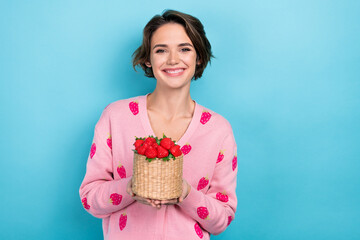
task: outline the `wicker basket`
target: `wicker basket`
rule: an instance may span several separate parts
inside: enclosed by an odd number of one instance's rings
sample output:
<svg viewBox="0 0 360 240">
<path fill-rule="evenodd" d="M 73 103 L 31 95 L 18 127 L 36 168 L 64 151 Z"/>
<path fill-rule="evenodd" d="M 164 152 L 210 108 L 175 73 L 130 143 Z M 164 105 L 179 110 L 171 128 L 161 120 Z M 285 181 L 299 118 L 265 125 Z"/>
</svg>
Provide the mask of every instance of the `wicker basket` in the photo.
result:
<svg viewBox="0 0 360 240">
<path fill-rule="evenodd" d="M 132 191 L 137 195 L 146 198 L 161 200 L 165 200 L 177 198 L 181 196 L 182 190 L 183 164 L 183 155 L 180 156 L 174 159 L 170 159 L 169 161 L 164 161 L 161 159 L 156 158 L 150 162 L 147 160 L 145 156 L 134 153 L 133 175 L 132 178 Z"/>
</svg>

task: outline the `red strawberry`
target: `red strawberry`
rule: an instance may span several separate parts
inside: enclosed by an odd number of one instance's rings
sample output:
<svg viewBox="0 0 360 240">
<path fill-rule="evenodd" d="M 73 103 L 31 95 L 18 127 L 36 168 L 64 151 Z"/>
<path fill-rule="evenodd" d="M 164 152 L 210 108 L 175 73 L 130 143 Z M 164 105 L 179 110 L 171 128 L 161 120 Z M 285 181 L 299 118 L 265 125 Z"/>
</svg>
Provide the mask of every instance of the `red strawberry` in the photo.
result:
<svg viewBox="0 0 360 240">
<path fill-rule="evenodd" d="M 234 171 L 236 169 L 237 165 L 237 155 L 235 155 L 232 161 L 232 170 Z"/>
<path fill-rule="evenodd" d="M 122 195 L 115 193 L 111 194 L 110 197 L 109 202 L 113 204 L 114 205 L 119 205 L 121 203 L 122 199 Z"/>
<path fill-rule="evenodd" d="M 138 154 L 142 155 L 146 155 L 145 154 L 146 149 L 150 146 L 148 144 L 144 143 L 143 145 L 139 147 L 138 152 Z"/>
<path fill-rule="evenodd" d="M 164 148 L 168 150 L 173 146 L 175 145 L 173 141 L 169 138 L 164 138 L 160 141 L 160 145 Z"/>
<path fill-rule="evenodd" d="M 126 213 L 125 213 L 121 214 L 121 215 L 119 219 L 119 227 L 121 231 L 126 227 L 127 220 L 127 216 Z"/>
<path fill-rule="evenodd" d="M 109 137 L 107 139 L 107 144 L 111 150 L 112 148 L 112 139 L 110 134 Z"/>
<path fill-rule="evenodd" d="M 145 156 L 150 159 L 156 158 L 157 154 L 157 150 L 152 146 L 150 146 L 146 149 L 145 154 Z"/>
<path fill-rule="evenodd" d="M 133 101 L 129 103 L 129 105 L 130 111 L 134 114 L 132 115 L 137 115 L 139 113 L 138 102 L 134 101 Z"/>
<path fill-rule="evenodd" d="M 171 147 L 169 151 L 170 151 L 170 153 L 176 157 L 181 156 L 182 154 L 182 150 L 181 152 L 180 147 L 179 145 L 175 145 Z"/>
<path fill-rule="evenodd" d="M 199 181 L 197 188 L 198 191 L 204 188 L 208 185 L 209 181 L 207 177 L 202 177 Z"/>
<path fill-rule="evenodd" d="M 123 165 L 119 164 L 118 168 L 117 166 L 117 171 L 121 179 L 122 178 L 126 178 L 126 171 Z"/>
<path fill-rule="evenodd" d="M 158 153 L 157 156 L 159 158 L 163 158 L 168 156 L 169 155 L 169 151 L 164 148 L 165 147 L 159 146 L 157 148 Z"/>
<path fill-rule="evenodd" d="M 188 144 L 184 145 L 181 149 L 181 150 L 185 156 L 187 154 L 191 151 L 192 148 L 190 144 Z"/>
<path fill-rule="evenodd" d="M 203 125 L 207 123 L 210 119 L 212 115 L 211 114 L 211 113 L 207 111 L 203 111 L 201 117 L 200 121 Z"/>
<path fill-rule="evenodd" d="M 233 219 L 232 216 L 228 216 L 228 221 L 227 226 L 229 226 Z"/>
<path fill-rule="evenodd" d="M 143 144 L 144 140 L 140 139 L 137 139 L 133 145 L 134 145 L 136 150 L 138 150 L 139 147 Z"/>
<path fill-rule="evenodd" d="M 148 137 L 145 139 L 145 143 L 147 143 L 149 145 L 153 145 L 155 143 L 156 145 L 156 139 L 152 137 Z"/>
<path fill-rule="evenodd" d="M 218 199 L 220 201 L 224 202 L 228 202 L 229 198 L 228 200 L 228 194 L 227 196 L 224 192 L 224 194 L 220 192 L 219 191 L 216 195 L 216 199 Z"/>
<path fill-rule="evenodd" d="M 216 162 L 217 163 L 221 162 L 224 158 L 224 151 L 220 151 Z"/>
<path fill-rule="evenodd" d="M 96 152 L 96 145 L 94 142 L 91 147 L 90 154 L 90 158 L 92 159 Z"/>
<path fill-rule="evenodd" d="M 87 198 L 83 198 L 82 200 L 82 204 L 85 209 L 89 210 L 90 209 L 90 205 L 87 204 Z"/>
<path fill-rule="evenodd" d="M 203 237 L 203 233 L 198 223 L 195 223 L 194 227 L 197 235 L 198 235 L 201 240 Z"/>
<path fill-rule="evenodd" d="M 204 220 L 208 219 L 208 217 L 209 213 L 207 208 L 205 207 L 199 207 L 197 208 L 197 212 L 198 216 L 202 219 L 206 219 Z"/>
</svg>

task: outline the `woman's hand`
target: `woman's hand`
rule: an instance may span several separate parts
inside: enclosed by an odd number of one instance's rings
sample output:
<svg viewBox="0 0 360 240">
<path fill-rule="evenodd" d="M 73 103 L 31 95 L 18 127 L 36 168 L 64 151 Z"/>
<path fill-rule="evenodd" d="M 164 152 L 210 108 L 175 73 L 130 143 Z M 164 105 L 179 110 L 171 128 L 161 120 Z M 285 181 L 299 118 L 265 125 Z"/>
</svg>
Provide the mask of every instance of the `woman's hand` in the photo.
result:
<svg viewBox="0 0 360 240">
<path fill-rule="evenodd" d="M 153 202 L 158 200 L 154 200 L 147 198 L 145 198 L 138 196 L 132 192 L 132 180 L 130 180 L 127 185 L 127 193 L 135 200 L 140 203 L 144 204 L 149 205 L 158 209 L 162 208 L 160 204 L 156 204 Z"/>
<path fill-rule="evenodd" d="M 177 204 L 181 202 L 186 198 L 190 191 L 191 187 L 187 182 L 185 179 L 183 179 L 182 190 L 183 188 L 181 196 L 178 198 L 166 200 L 158 200 L 146 198 L 141 197 L 134 194 L 131 187 L 132 181 L 130 180 L 127 186 L 127 191 L 130 196 L 137 201 L 144 204 L 149 205 L 158 209 L 162 208 L 161 207 L 161 205 L 172 205 Z"/>
<path fill-rule="evenodd" d="M 167 200 L 155 200 L 155 204 L 168 205 L 178 204 L 179 203 L 183 201 L 188 195 L 190 191 L 191 187 L 184 178 L 183 180 L 182 186 L 182 190 L 183 188 L 181 196 L 178 198 Z"/>
</svg>

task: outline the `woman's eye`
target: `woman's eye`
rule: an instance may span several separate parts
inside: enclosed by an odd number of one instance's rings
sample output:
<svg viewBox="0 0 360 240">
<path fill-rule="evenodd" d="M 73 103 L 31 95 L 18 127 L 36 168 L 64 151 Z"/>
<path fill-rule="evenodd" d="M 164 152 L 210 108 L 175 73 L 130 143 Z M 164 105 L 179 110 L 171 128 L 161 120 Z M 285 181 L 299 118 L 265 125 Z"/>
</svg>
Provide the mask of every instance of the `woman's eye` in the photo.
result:
<svg viewBox="0 0 360 240">
<path fill-rule="evenodd" d="M 189 48 L 182 48 L 181 51 L 185 52 L 190 51 L 192 50 Z"/>
<path fill-rule="evenodd" d="M 166 52 L 162 49 L 159 49 L 154 52 L 156 53 L 161 53 Z"/>
</svg>

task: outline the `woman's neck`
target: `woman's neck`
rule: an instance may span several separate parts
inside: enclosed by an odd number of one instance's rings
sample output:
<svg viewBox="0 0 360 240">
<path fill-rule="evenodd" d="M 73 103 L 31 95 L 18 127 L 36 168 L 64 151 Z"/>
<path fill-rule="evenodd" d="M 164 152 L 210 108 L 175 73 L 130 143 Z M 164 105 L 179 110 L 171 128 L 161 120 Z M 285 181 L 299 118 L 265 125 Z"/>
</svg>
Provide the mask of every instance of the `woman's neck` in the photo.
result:
<svg viewBox="0 0 360 240">
<path fill-rule="evenodd" d="M 182 91 L 178 89 L 175 89 L 163 91 L 157 88 L 147 97 L 147 109 L 162 115 L 168 120 L 173 119 L 185 117 L 192 117 L 195 108 L 195 104 L 190 95 L 190 90 Z"/>
</svg>

